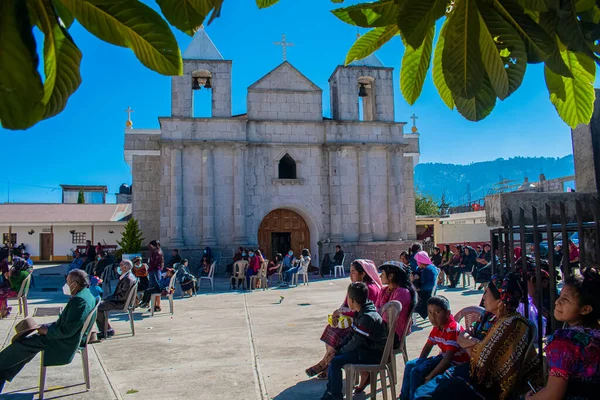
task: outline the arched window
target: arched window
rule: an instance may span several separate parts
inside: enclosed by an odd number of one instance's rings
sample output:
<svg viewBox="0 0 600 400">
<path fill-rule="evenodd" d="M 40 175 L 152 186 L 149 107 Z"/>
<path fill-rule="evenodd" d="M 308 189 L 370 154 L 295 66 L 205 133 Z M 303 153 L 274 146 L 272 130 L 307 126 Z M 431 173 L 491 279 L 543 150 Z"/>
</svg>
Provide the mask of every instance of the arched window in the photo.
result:
<svg viewBox="0 0 600 400">
<path fill-rule="evenodd" d="M 286 154 L 279 160 L 279 179 L 297 179 L 296 163 L 292 157 Z"/>
<path fill-rule="evenodd" d="M 358 109 L 359 121 L 371 121 L 375 120 L 377 114 L 375 96 L 375 79 L 369 76 L 363 76 L 358 79 Z"/>
</svg>

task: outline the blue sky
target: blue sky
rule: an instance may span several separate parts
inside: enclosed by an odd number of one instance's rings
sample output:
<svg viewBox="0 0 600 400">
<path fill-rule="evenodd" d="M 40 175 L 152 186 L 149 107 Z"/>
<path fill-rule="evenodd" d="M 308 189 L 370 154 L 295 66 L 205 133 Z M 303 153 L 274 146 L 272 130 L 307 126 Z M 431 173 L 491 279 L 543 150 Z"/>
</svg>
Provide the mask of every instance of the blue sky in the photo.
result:
<svg viewBox="0 0 600 400">
<path fill-rule="evenodd" d="M 82 63 L 83 82 L 62 113 L 56 117 L 42 122 L 27 131 L 0 130 L 5 156 L 6 171 L 0 179 L 0 201 L 7 201 L 8 180 L 10 183 L 10 202 L 60 202 L 59 184 L 107 184 L 110 193 L 115 193 L 121 183 L 131 183 L 130 171 L 123 158 L 125 110 L 129 105 L 136 111 L 131 115 L 135 128 L 158 128 L 157 117 L 170 115 L 170 77 L 161 76 L 143 67 L 130 50 L 111 46 L 97 39 L 76 23 L 71 27 L 71 33 L 84 55 Z M 399 93 L 399 67 L 404 50 L 401 40 L 396 37 L 376 53 L 384 64 L 395 68 L 395 109 L 397 121 L 408 121 L 413 112 L 419 116 L 418 125 L 421 136 L 421 162 L 446 162 L 462 164 L 511 156 L 542 156 L 561 157 L 572 152 L 570 130 L 559 118 L 549 101 L 541 65 L 529 65 L 522 87 L 506 101 L 498 103 L 492 115 L 478 123 L 468 122 L 442 103 L 429 75 L 420 99 L 411 108 Z M 207 32 L 225 58 L 233 60 L 233 114 L 244 113 L 246 109 L 246 88 L 281 63 L 281 48 L 274 45 L 283 32 L 295 46 L 288 49 L 288 60 L 323 90 L 324 116 L 330 116 L 329 105 L 328 79 L 337 65 L 342 63 L 356 36 L 357 29 L 340 21 L 328 12 L 338 6 L 324 0 L 284 0 L 270 9 L 258 10 L 253 0 L 226 0 L 220 18 L 207 27 Z M 183 52 L 192 39 L 176 30 L 176 37 Z M 596 77 L 596 87 L 600 86 L 600 78 Z M 345 1 L 349 5 L 359 1 Z"/>
</svg>

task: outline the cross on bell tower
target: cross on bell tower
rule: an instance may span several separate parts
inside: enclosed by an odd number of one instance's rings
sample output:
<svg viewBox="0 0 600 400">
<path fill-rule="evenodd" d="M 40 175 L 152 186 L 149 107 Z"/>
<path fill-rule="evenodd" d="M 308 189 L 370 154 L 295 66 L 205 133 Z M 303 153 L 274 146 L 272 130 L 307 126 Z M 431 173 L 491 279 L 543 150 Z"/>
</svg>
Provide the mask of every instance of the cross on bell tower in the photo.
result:
<svg viewBox="0 0 600 400">
<path fill-rule="evenodd" d="M 274 42 L 274 44 L 282 47 L 282 55 L 283 61 L 286 61 L 287 59 L 287 47 L 293 47 L 294 45 L 294 43 L 288 42 L 287 43 L 285 34 L 282 34 L 282 40 L 279 42 Z"/>
<path fill-rule="evenodd" d="M 413 121 L 412 133 L 417 133 L 418 131 L 418 129 L 416 125 L 416 120 L 419 118 L 415 115 L 417 114 L 412 113 L 414 114 L 410 117 Z"/>
<path fill-rule="evenodd" d="M 131 129 L 133 124 L 131 120 L 131 113 L 135 111 L 129 106 L 128 105 L 128 109 L 124 110 L 128 115 L 128 118 L 126 122 L 126 127 Z"/>
</svg>

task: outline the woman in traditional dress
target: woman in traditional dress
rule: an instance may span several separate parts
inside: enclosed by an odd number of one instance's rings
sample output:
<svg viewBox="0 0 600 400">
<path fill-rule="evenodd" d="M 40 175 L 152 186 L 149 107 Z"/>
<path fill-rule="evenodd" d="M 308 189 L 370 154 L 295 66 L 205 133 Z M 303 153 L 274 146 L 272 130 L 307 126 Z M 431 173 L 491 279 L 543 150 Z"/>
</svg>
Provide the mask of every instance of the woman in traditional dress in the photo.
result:
<svg viewBox="0 0 600 400">
<path fill-rule="evenodd" d="M 24 259 L 17 257 L 13 258 L 13 264 L 8 273 L 5 273 L 4 277 L 9 282 L 9 286 L 3 286 L 0 290 L 0 318 L 5 318 L 9 316 L 11 309 L 8 305 L 8 298 L 15 298 L 20 290 L 23 282 L 29 275 L 28 269 L 29 265 Z"/>
<path fill-rule="evenodd" d="M 333 326 L 327 325 L 321 337 L 326 346 L 326 353 L 320 362 L 305 370 L 308 377 L 312 377 L 318 375 L 318 379 L 326 379 L 329 363 L 335 354 L 335 349 L 351 331 L 350 327 L 345 328 L 337 327 L 338 318 L 343 315 L 353 317 L 354 313 L 348 308 L 347 297 L 341 307 L 333 312 L 332 318 Z M 377 301 L 382 285 L 377 269 L 373 261 L 364 259 L 359 259 L 352 262 L 350 269 L 350 278 L 352 282 L 364 282 L 367 286 L 369 292 L 368 299 L 374 303 Z"/>
</svg>

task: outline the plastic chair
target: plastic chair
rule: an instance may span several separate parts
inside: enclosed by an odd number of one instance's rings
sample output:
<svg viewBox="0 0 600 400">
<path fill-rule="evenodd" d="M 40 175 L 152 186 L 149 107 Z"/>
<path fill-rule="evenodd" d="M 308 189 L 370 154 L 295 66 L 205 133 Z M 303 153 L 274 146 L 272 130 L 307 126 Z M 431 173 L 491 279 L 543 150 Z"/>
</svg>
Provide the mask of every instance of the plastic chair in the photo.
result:
<svg viewBox="0 0 600 400">
<path fill-rule="evenodd" d="M 282 270 L 283 266 L 283 262 L 280 261 L 278 267 L 277 271 L 270 276 L 273 277 L 277 276 L 277 280 L 279 283 L 283 281 L 283 274 Z M 268 277 L 269 282 L 270 281 L 270 277 Z"/>
<path fill-rule="evenodd" d="M 167 288 L 167 293 L 166 297 L 167 297 L 169 302 L 170 314 L 174 314 L 173 296 L 175 285 L 177 273 L 175 273 L 171 278 L 169 282 L 169 286 Z M 155 293 L 151 295 L 150 304 L 151 316 L 155 315 L 154 314 L 155 305 L 156 299 L 161 297 L 162 293 Z"/>
<path fill-rule="evenodd" d="M 345 277 L 345 273 L 344 266 L 346 255 L 344 254 L 341 265 L 335 265 L 334 268 L 334 277 L 338 278 L 337 277 L 338 275 L 338 271 L 339 271 L 341 276 L 344 277 Z"/>
<path fill-rule="evenodd" d="M 304 271 L 300 273 L 298 272 L 292 275 L 291 284 L 297 286 L 299 285 L 299 275 L 302 275 L 303 279 L 303 285 L 308 285 L 308 272 L 306 268 Z"/>
<path fill-rule="evenodd" d="M 395 384 L 398 382 L 397 373 L 397 368 L 396 355 L 402 354 L 405 366 L 409 359 L 407 351 L 406 339 L 409 333 L 411 327 L 413 323 L 412 317 L 415 312 L 417 301 L 410 311 L 408 320 L 407 320 L 405 328 L 403 332 L 403 336 L 400 340 L 401 346 L 397 349 L 393 349 L 392 361 L 392 378 Z"/>
<path fill-rule="evenodd" d="M 254 289 L 254 282 L 258 280 L 259 282 L 260 280 L 260 285 L 263 289 L 264 290 L 269 287 L 268 286 L 267 271 L 268 266 L 268 262 L 269 261 L 265 260 L 261 263 L 261 266 L 257 275 L 254 275 L 250 277 L 250 282 L 251 286 L 250 289 Z"/>
<path fill-rule="evenodd" d="M 245 290 L 246 282 L 245 275 L 248 264 L 248 261 L 244 260 L 239 260 L 234 263 L 232 276 L 230 282 L 230 289 L 232 289 L 232 281 L 234 280 L 236 281 L 236 285 L 238 288 L 241 280 L 242 286 Z"/>
<path fill-rule="evenodd" d="M 19 308 L 18 315 L 24 314 L 24 318 L 28 317 L 28 305 L 27 298 L 30 286 L 32 276 L 30 273 L 23 281 L 19 291 L 17 297 Z"/>
<path fill-rule="evenodd" d="M 91 390 L 91 379 L 89 366 L 88 345 L 90 337 L 90 329 L 93 323 L 95 322 L 99 304 L 99 301 L 92 311 L 87 316 L 82 327 L 80 338 L 80 347 L 76 350 L 81 353 L 84 379 L 86 386 L 86 391 Z M 39 392 L 38 399 L 43 400 L 44 396 L 46 373 L 47 368 L 44 364 L 44 350 L 41 353 L 39 386 Z M 86 336 L 85 341 L 82 346 L 83 337 Z"/>
<path fill-rule="evenodd" d="M 393 375 L 393 368 L 392 361 L 393 357 L 392 350 L 394 342 L 394 336 L 396 321 L 402 310 L 402 306 L 400 302 L 394 300 L 385 304 L 382 309 L 382 314 L 387 313 L 388 317 L 388 336 L 380 364 L 348 364 L 344 366 L 346 377 L 346 399 L 352 399 L 354 383 L 360 372 L 367 372 L 370 374 L 371 390 L 371 398 L 376 398 L 377 386 L 377 376 L 381 373 L 381 383 L 383 396 L 384 400 L 388 400 L 388 395 L 387 391 L 388 385 L 387 381 L 389 378 L 389 385 L 391 392 L 392 399 L 396 400 L 396 393 Z"/>
<path fill-rule="evenodd" d="M 471 272 L 462 272 L 462 275 L 463 287 L 466 288 L 471 285 Z M 468 281 L 468 286 L 466 282 L 466 281 Z"/>
<path fill-rule="evenodd" d="M 464 317 L 465 321 L 463 326 L 466 328 L 470 327 L 473 323 L 477 321 L 485 310 L 483 307 L 475 306 L 469 306 L 462 309 L 456 313 L 454 317 L 458 324 Z"/>
<path fill-rule="evenodd" d="M 209 276 L 204 277 L 200 277 L 198 284 L 198 289 L 200 289 L 203 280 L 207 280 L 210 282 L 211 288 L 214 292 L 214 274 L 216 263 L 216 259 L 211 265 L 208 275 Z"/>
<path fill-rule="evenodd" d="M 104 311 L 105 317 L 105 323 L 103 329 L 105 338 L 108 338 L 107 331 L 108 333 L 108 318 L 111 313 L 127 313 L 129 317 L 130 326 L 131 328 L 132 336 L 135 336 L 135 329 L 134 322 L 133 313 L 135 306 L 135 302 L 137 291 L 138 284 L 136 280 L 136 282 L 130 289 L 127 296 L 127 299 L 122 310 L 110 310 Z"/>
</svg>

